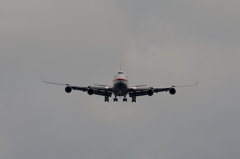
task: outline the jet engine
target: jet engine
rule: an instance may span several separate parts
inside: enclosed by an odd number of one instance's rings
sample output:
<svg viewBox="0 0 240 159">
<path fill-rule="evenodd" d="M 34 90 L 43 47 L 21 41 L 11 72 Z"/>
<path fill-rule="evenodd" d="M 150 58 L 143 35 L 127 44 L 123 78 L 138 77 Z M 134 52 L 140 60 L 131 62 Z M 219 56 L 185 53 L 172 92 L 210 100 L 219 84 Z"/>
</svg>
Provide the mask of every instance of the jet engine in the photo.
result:
<svg viewBox="0 0 240 159">
<path fill-rule="evenodd" d="M 89 95 L 93 95 L 94 91 L 90 86 L 87 91 L 87 92 Z"/>
<path fill-rule="evenodd" d="M 67 93 L 70 93 L 72 90 L 73 89 L 69 86 L 68 85 L 65 89 L 66 94 Z"/>
<path fill-rule="evenodd" d="M 170 94 L 173 95 L 176 93 L 176 89 L 174 88 L 170 88 L 169 91 Z"/>
<path fill-rule="evenodd" d="M 148 89 L 147 91 L 147 95 L 150 96 L 152 96 L 154 93 L 153 89 Z"/>
</svg>

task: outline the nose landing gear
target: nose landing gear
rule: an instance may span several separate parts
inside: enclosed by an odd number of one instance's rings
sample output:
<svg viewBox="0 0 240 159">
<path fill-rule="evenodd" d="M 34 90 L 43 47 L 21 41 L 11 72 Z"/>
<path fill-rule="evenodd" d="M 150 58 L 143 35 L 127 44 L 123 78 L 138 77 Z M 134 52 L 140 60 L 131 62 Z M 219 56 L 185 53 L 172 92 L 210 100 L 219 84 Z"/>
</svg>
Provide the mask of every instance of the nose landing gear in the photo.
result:
<svg viewBox="0 0 240 159">
<path fill-rule="evenodd" d="M 125 96 L 123 99 L 123 102 L 127 102 L 127 98 Z"/>
</svg>

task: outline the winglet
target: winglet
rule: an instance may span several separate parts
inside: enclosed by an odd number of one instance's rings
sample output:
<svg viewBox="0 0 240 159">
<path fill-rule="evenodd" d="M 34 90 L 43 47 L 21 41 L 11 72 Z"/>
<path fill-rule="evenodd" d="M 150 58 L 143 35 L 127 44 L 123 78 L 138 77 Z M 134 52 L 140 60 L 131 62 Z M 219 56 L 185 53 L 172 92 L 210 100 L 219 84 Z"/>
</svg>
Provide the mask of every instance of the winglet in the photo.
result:
<svg viewBox="0 0 240 159">
<path fill-rule="evenodd" d="M 174 86 L 171 87 L 183 87 L 196 86 L 198 84 L 198 80 L 195 84 L 186 85 Z"/>
<path fill-rule="evenodd" d="M 198 83 L 198 81 L 197 81 L 195 85 L 199 84 Z"/>
<path fill-rule="evenodd" d="M 47 83 L 44 78 L 43 77 L 43 81 L 46 83 Z"/>
<path fill-rule="evenodd" d="M 48 84 L 63 85 L 69 85 L 67 84 L 63 84 L 51 82 L 44 81 L 46 80 L 43 78 L 43 81 Z"/>
</svg>

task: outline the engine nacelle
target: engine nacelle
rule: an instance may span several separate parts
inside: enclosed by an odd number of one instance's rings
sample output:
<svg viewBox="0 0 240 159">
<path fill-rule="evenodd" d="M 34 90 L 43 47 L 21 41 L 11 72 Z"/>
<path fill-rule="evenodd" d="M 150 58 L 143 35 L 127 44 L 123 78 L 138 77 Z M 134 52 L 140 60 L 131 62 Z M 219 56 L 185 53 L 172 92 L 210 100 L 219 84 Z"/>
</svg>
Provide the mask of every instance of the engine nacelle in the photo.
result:
<svg viewBox="0 0 240 159">
<path fill-rule="evenodd" d="M 72 90 L 73 89 L 69 86 L 68 85 L 65 89 L 66 94 L 67 93 L 70 93 Z"/>
<path fill-rule="evenodd" d="M 88 88 L 87 92 L 89 95 L 93 95 L 94 91 L 92 88 Z"/>
<path fill-rule="evenodd" d="M 147 95 L 150 96 L 152 96 L 154 93 L 153 89 L 148 89 L 147 91 Z"/>
<path fill-rule="evenodd" d="M 170 94 L 173 95 L 176 93 L 176 89 L 174 88 L 170 88 L 169 91 Z"/>
</svg>

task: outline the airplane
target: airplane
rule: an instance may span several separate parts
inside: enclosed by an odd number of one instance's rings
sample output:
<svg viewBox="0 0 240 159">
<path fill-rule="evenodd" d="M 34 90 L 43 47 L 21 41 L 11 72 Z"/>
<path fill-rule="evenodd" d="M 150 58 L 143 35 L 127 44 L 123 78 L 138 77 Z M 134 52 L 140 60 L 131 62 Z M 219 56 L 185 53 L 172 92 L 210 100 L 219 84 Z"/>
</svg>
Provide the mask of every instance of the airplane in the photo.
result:
<svg viewBox="0 0 240 159">
<path fill-rule="evenodd" d="M 123 97 L 123 102 L 127 102 L 127 97 L 126 97 L 129 93 L 129 97 L 132 98 L 132 102 L 136 102 L 136 97 L 148 95 L 148 96 L 152 96 L 154 93 L 163 92 L 169 92 L 173 96 L 176 92 L 176 87 L 183 87 L 194 86 L 198 84 L 198 80 L 195 84 L 178 86 L 173 86 L 160 88 L 154 87 L 147 87 L 147 85 L 128 86 L 128 79 L 126 74 L 122 71 L 118 71 L 116 75 L 115 75 L 111 86 L 106 85 L 94 84 L 94 86 L 80 87 L 82 86 L 75 86 L 67 84 L 62 84 L 50 82 L 48 82 L 43 79 L 44 82 L 48 84 L 62 85 L 66 86 L 65 88 L 65 92 L 68 93 L 72 92 L 72 90 L 76 90 L 86 92 L 90 95 L 97 95 L 104 96 L 105 102 L 109 102 L 109 97 L 111 97 L 113 93 L 114 97 L 112 102 L 118 102 L 118 98 L 116 97 Z"/>
</svg>

